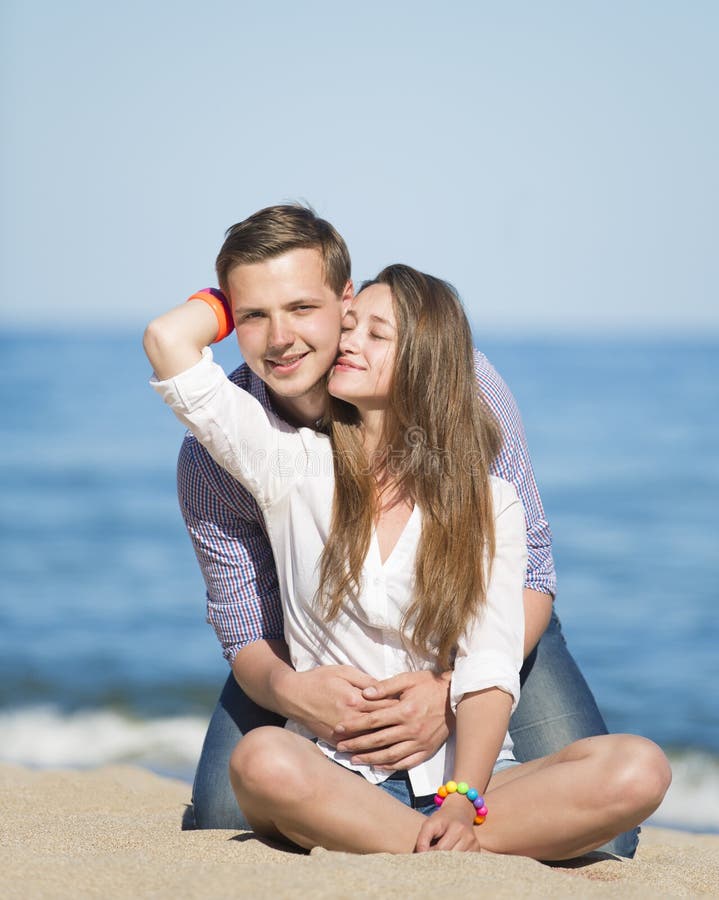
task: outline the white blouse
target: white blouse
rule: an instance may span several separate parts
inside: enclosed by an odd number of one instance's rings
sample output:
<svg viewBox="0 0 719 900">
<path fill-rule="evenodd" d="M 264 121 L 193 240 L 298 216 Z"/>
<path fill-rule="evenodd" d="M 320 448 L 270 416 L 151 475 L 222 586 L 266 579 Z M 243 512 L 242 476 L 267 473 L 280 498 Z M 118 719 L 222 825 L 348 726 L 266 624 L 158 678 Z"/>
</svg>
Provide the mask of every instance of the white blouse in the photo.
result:
<svg viewBox="0 0 719 900">
<path fill-rule="evenodd" d="M 229 381 L 206 347 L 199 363 L 168 381 L 151 380 L 152 386 L 218 462 L 252 492 L 263 513 L 276 564 L 283 607 L 285 636 L 294 668 L 300 672 L 325 664 L 349 664 L 379 680 L 410 670 L 436 669 L 435 659 L 422 656 L 405 645 L 399 628 L 412 593 L 415 556 L 421 533 L 421 513 L 417 504 L 389 557 L 382 564 L 375 532 L 363 568 L 359 595 L 347 601 L 335 620 L 327 625 L 315 607 L 319 586 L 319 562 L 329 531 L 334 488 L 333 456 L 329 437 L 310 428 L 294 428 L 266 409 L 252 396 Z M 512 695 L 514 708 L 519 698 L 519 671 L 522 665 L 524 636 L 523 585 L 527 556 L 524 512 L 513 485 L 492 476 L 491 481 L 496 533 L 496 550 L 490 573 L 486 603 L 458 643 L 449 699 L 454 710 L 464 694 L 496 686 Z M 408 772 L 416 796 L 428 795 L 453 775 L 454 746 L 452 737 L 434 756 Z M 353 766 L 346 755 L 320 740 L 317 744 L 326 755 L 377 784 L 391 773 L 368 766 Z M 499 758 L 512 758 L 512 741 L 507 735 Z M 288 722 L 289 728 L 311 737 L 298 723 Z"/>
</svg>

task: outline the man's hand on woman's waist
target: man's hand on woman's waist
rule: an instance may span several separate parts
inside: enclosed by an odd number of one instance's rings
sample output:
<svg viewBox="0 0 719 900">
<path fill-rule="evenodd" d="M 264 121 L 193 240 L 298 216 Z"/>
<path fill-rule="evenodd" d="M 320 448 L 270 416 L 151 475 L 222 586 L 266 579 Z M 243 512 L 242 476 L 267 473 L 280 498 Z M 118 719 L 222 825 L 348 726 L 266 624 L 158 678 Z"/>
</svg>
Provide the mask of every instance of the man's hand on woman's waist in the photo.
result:
<svg viewBox="0 0 719 900">
<path fill-rule="evenodd" d="M 440 676 L 427 671 L 404 673 L 380 682 L 349 665 L 326 665 L 304 672 L 296 672 L 289 663 L 287 648 L 283 641 L 257 641 L 243 648 L 234 658 L 233 672 L 238 683 L 249 697 L 259 705 L 300 723 L 318 737 L 334 745 L 340 743 L 365 761 L 390 768 L 409 768 L 431 757 L 446 740 L 453 720 L 448 705 L 450 673 Z"/>
<path fill-rule="evenodd" d="M 450 671 L 439 676 L 429 671 L 403 673 L 373 684 L 363 690 L 363 699 L 375 705 L 365 708 L 359 708 L 340 722 L 335 730 L 337 749 L 353 753 L 352 762 L 396 769 L 408 769 L 430 758 L 445 743 L 454 725 L 454 717 L 449 706 Z"/>
</svg>

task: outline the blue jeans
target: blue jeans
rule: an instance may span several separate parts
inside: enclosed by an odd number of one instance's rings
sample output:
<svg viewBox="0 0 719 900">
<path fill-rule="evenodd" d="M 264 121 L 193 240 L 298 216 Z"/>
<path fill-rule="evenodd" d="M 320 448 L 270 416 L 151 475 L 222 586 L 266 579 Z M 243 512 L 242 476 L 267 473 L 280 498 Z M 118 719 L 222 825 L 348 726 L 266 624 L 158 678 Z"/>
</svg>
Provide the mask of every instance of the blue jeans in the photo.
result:
<svg viewBox="0 0 719 900">
<path fill-rule="evenodd" d="M 549 754 L 580 738 L 607 733 L 604 721 L 588 686 L 566 646 L 558 618 L 554 613 L 538 645 L 526 660 L 521 674 L 522 688 L 521 698 L 510 722 L 510 731 L 515 744 L 515 754 L 518 760 L 527 761 Z M 244 733 L 263 725 L 284 725 L 284 718 L 259 707 L 247 697 L 230 674 L 210 722 L 197 768 L 193 789 L 194 818 L 197 828 L 246 829 L 248 825 L 235 799 L 229 780 L 229 760 L 233 749 Z M 636 850 L 639 828 L 619 836 L 601 849 L 621 856 L 632 857 Z"/>
<path fill-rule="evenodd" d="M 409 806 L 427 816 L 431 815 L 437 808 L 434 802 L 434 794 L 425 796 L 416 796 L 413 791 L 407 773 L 403 771 L 397 771 L 378 786 L 403 804 Z"/>
</svg>

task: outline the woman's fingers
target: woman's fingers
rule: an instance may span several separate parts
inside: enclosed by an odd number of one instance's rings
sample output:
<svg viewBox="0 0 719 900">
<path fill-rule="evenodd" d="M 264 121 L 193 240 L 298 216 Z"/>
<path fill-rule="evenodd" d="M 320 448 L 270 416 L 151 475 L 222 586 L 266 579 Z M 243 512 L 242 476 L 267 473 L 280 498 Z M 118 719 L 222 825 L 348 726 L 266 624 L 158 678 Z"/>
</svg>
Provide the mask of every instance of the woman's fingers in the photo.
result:
<svg viewBox="0 0 719 900">
<path fill-rule="evenodd" d="M 474 834 L 473 827 L 454 820 L 445 818 L 437 814 L 433 814 L 423 824 L 418 835 L 414 852 L 446 851 L 479 852 L 480 848 Z"/>
<path fill-rule="evenodd" d="M 480 850 L 474 836 L 471 825 L 466 825 L 457 821 L 450 821 L 447 827 L 442 835 L 432 848 L 434 850 L 446 851 L 453 850 L 461 851 Z"/>
<path fill-rule="evenodd" d="M 443 833 L 447 825 L 446 821 L 437 816 L 433 815 L 426 819 L 422 826 L 418 835 L 415 847 L 415 852 L 419 853 L 428 851 L 434 849 L 432 845 L 435 840 Z"/>
</svg>

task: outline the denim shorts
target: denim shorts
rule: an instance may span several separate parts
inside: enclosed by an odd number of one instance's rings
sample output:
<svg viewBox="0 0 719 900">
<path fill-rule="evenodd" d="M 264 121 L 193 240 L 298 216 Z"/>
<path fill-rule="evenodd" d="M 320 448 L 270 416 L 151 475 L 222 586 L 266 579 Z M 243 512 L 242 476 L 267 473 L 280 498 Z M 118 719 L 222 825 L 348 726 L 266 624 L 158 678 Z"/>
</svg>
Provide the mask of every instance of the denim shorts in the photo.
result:
<svg viewBox="0 0 719 900">
<path fill-rule="evenodd" d="M 428 816 L 437 809 L 434 800 L 435 794 L 420 796 L 414 795 L 408 775 L 406 771 L 396 771 L 387 779 L 378 785 L 397 800 L 423 814 Z M 493 768 L 493 774 L 521 764 L 517 760 L 507 759 L 501 759 L 496 762 Z"/>
</svg>

